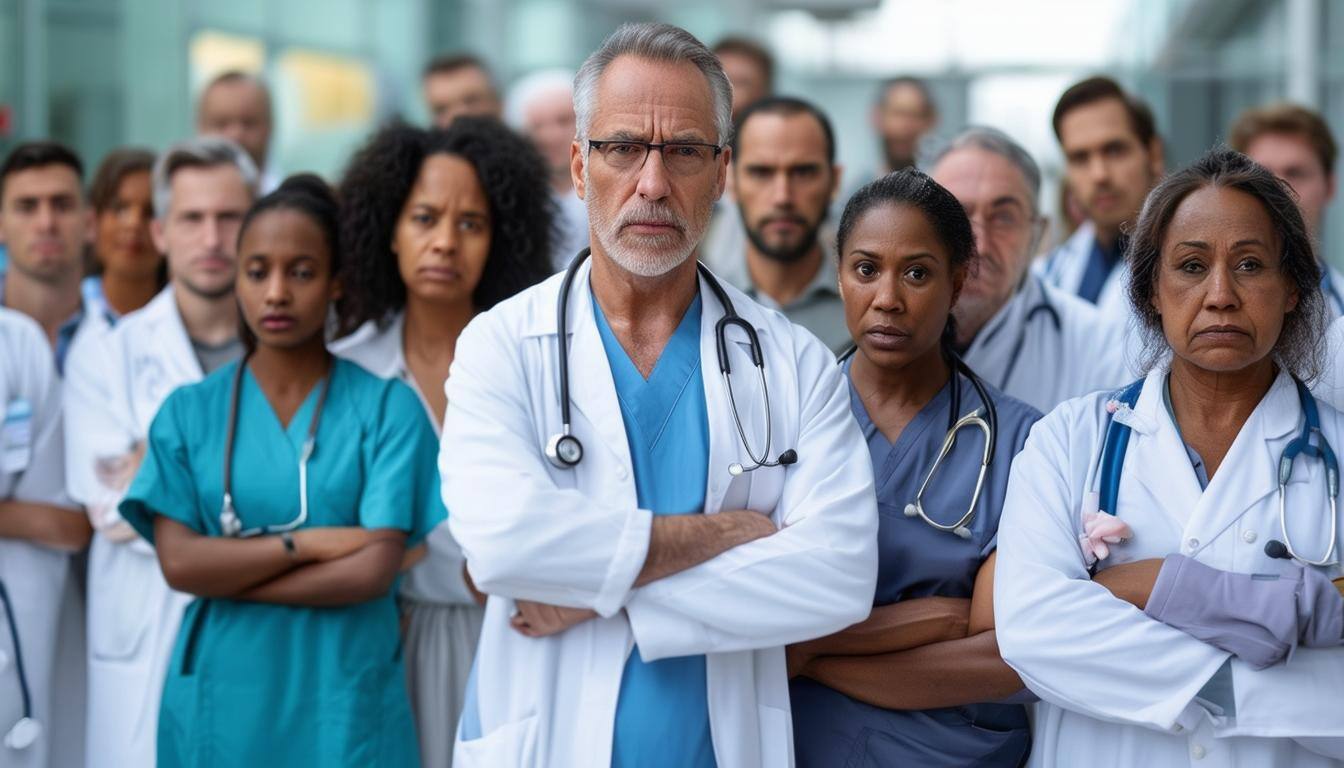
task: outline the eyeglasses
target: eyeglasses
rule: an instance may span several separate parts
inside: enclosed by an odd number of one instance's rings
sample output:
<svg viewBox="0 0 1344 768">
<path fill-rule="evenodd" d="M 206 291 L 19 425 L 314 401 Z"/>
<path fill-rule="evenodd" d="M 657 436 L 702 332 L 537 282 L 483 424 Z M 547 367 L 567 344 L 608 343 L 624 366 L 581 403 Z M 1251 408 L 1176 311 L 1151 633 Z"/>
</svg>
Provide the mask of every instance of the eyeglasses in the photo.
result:
<svg viewBox="0 0 1344 768">
<path fill-rule="evenodd" d="M 698 142 L 655 143 L 624 140 L 588 140 L 589 149 L 597 151 L 607 165 L 616 170 L 628 171 L 642 168 L 651 150 L 656 149 L 661 153 L 663 165 L 673 174 L 683 176 L 694 175 L 706 169 L 719 155 L 723 149 L 720 145 Z"/>
</svg>

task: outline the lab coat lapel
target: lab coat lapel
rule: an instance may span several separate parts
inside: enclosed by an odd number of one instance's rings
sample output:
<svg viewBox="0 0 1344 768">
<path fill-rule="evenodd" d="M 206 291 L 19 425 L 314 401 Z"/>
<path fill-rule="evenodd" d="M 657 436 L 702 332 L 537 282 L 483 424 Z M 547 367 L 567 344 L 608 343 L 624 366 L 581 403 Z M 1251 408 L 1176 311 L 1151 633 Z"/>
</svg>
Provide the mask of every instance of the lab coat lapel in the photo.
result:
<svg viewBox="0 0 1344 768">
<path fill-rule="evenodd" d="M 1277 468 L 1284 437 L 1299 427 L 1301 411 L 1293 380 L 1287 373 L 1281 371 L 1269 391 L 1257 406 L 1235 439 L 1191 519 L 1190 531 L 1200 541 L 1211 542 L 1249 510 L 1278 490 Z M 1318 462 L 1300 457 L 1293 471 L 1293 486 L 1309 481 Z"/>
<path fill-rule="evenodd" d="M 160 354 L 165 357 L 178 383 L 196 382 L 205 377 L 186 329 L 174 293 L 170 291 L 167 296 L 167 311 L 162 327 Z"/>
<path fill-rule="evenodd" d="M 1183 529 L 1201 500 L 1202 491 L 1177 429 L 1167 412 L 1163 397 L 1163 389 L 1166 385 L 1167 369 L 1162 367 L 1149 372 L 1134 411 L 1137 417 L 1133 430 L 1130 447 L 1126 453 L 1126 463 L 1134 461 L 1136 471 L 1132 474 L 1153 499 L 1162 500 L 1161 508 L 1171 517 L 1179 529 Z M 1121 507 L 1126 504 L 1123 492 L 1120 498 Z"/>
<path fill-rule="evenodd" d="M 615 453 L 627 471 L 633 471 L 628 442 L 609 362 L 596 324 L 589 280 L 591 264 L 588 260 L 576 275 L 568 299 L 570 397 L 573 409 L 590 423 L 598 440 Z"/>
</svg>

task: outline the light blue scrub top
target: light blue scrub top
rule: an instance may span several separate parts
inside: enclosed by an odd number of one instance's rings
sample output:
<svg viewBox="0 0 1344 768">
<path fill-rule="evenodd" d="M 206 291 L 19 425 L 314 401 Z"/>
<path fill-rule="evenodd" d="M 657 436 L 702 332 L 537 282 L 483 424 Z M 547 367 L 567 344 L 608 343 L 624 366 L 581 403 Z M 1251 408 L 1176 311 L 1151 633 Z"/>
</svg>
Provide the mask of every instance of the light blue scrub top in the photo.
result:
<svg viewBox="0 0 1344 768">
<path fill-rule="evenodd" d="M 159 768 L 216 765 L 263 766 L 418 766 L 419 750 L 405 683 L 395 588 L 372 600 L 339 607 L 308 607 L 198 598 L 185 611 L 164 685 L 157 738 Z M 408 534 L 407 545 L 414 547 L 446 514 L 438 493 L 437 442 L 416 395 L 403 383 L 378 378 L 353 363 L 338 359 L 332 362 L 329 389 L 308 468 L 309 518 L 304 527 L 347 526 L 400 529 Z M 177 389 L 167 398 L 151 424 L 146 458 L 119 510 L 126 520 L 152 544 L 154 517 L 164 515 L 203 535 L 219 537 L 224 443 L 235 361 L 197 383 Z M 320 387 L 315 387 L 287 425 L 282 425 L 250 371 L 243 375 L 232 467 L 232 493 L 244 528 L 287 523 L 298 513 L 298 460 Z"/>
<path fill-rule="evenodd" d="M 879 568 L 874 604 L 880 606 L 908 599 L 931 596 L 970 598 L 980 566 L 996 547 L 998 525 L 1012 462 L 1041 413 L 986 384 L 987 393 L 997 406 L 998 430 L 996 447 L 967 539 L 934 529 L 918 517 L 905 517 L 904 506 L 913 501 L 947 434 L 952 386 L 960 386 L 960 418 L 982 404 L 970 381 L 957 375 L 911 420 L 894 443 L 888 441 L 869 416 L 858 393 L 850 382 L 850 407 L 869 445 L 875 476 L 879 516 L 878 542 Z M 914 711 L 887 710 L 851 698 L 809 678 L 796 677 L 790 683 L 797 768 L 829 768 L 833 766 L 1019 766 L 1029 752 L 1030 738 L 1025 708 L 1018 704 L 989 702 L 949 708 Z M 984 439 L 980 429 L 964 428 L 922 498 L 927 515 L 942 523 L 952 523 L 964 513 L 970 502 L 983 455 Z"/>
<path fill-rule="evenodd" d="M 709 447 L 708 420 L 700 357 L 701 297 L 697 294 L 646 381 L 615 337 L 597 301 L 593 299 L 594 314 L 613 377 L 629 445 L 639 506 L 656 514 L 702 514 L 705 501 Z M 708 715 L 705 656 L 699 655 L 644 662 L 636 645 L 624 669 L 615 720 L 612 763 L 616 768 L 712 768 L 716 765 Z"/>
</svg>

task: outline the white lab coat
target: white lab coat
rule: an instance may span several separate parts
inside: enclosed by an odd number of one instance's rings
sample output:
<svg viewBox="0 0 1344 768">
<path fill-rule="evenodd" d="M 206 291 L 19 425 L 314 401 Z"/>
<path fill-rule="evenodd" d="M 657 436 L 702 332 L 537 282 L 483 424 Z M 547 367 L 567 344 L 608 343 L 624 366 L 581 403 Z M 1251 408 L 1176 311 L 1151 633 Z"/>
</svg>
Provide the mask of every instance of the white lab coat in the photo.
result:
<svg viewBox="0 0 1344 768">
<path fill-rule="evenodd" d="M 50 346 L 41 328 L 28 317 L 0 306 L 0 421 L 10 407 L 24 401 L 31 410 L 27 431 L 10 422 L 0 432 L 0 499 L 72 506 L 65 494 L 59 383 Z M 37 741 L 22 751 L 9 749 L 0 743 L 0 768 L 45 768 L 56 739 L 79 738 L 51 719 L 60 608 L 70 568 L 68 555 L 25 540 L 0 538 L 0 575 L 10 598 L 31 698 L 32 713 L 43 729 Z M 7 616 L 0 610 L 0 742 L 24 714 L 17 657 Z"/>
<path fill-rule="evenodd" d="M 1067 240 L 1034 265 L 1035 270 L 1051 285 L 1066 293 L 1076 296 L 1081 285 L 1095 240 L 1095 230 L 1091 222 L 1084 222 Z M 1127 327 L 1132 314 L 1127 294 L 1129 269 L 1127 260 L 1122 260 L 1112 271 L 1104 283 L 1096 304 L 1104 318 L 1122 328 Z"/>
<path fill-rule="evenodd" d="M 1312 750 L 1344 756 L 1344 715 L 1339 692 L 1344 689 L 1344 648 L 1296 650 L 1288 661 L 1259 671 L 1231 658 L 1236 717 L 1215 716 L 1192 699 L 1230 655 L 1152 618 L 1090 581 L 1077 540 L 1086 491 L 1092 489 L 1106 423 L 1105 394 L 1068 401 L 1036 425 L 1014 465 L 1001 521 L 994 598 L 999 652 L 1042 700 L 1036 710 L 1031 766 L 1278 766 L 1300 768 L 1340 764 Z M 1119 517 L 1133 529 L 1133 539 L 1117 547 L 1102 567 L 1181 552 L 1215 568 L 1245 573 L 1280 573 L 1289 565 L 1264 555 L 1265 542 L 1279 538 L 1277 467 L 1283 448 L 1301 430 L 1302 412 L 1292 379 L 1282 373 L 1243 427 L 1216 474 L 1202 493 L 1181 439 L 1162 399 L 1166 370 L 1149 373 L 1131 423 L 1133 427 L 1119 488 Z M 1329 532 L 1323 465 L 1319 461 L 1298 459 L 1288 489 L 1288 518 L 1294 543 L 1319 557 Z M 1344 416 L 1328 406 L 1321 406 L 1322 431 L 1333 445 L 1344 446 Z"/>
<path fill-rule="evenodd" d="M 1135 380 L 1137 375 L 1131 372 L 1124 328 L 1104 318 L 1096 307 L 1081 299 L 1046 285 L 1041 278 L 1029 274 L 1019 292 L 1004 305 L 976 336 L 963 358 L 970 368 L 990 384 L 1046 414 L 1063 401 L 1104 389 L 1118 388 Z"/>
<path fill-rule="evenodd" d="M 1324 351 L 1321 361 L 1321 374 L 1312 384 L 1313 395 L 1330 404 L 1338 410 L 1344 410 L 1344 355 L 1344 318 L 1340 318 L 1331 323 L 1327 330 L 1324 345 Z"/>
<path fill-rule="evenodd" d="M 138 537 L 120 544 L 95 531 L 89 559 L 88 619 L 89 644 L 88 767 L 154 765 L 158 712 L 164 677 L 182 613 L 192 597 L 168 588 L 152 547 Z M 109 511 L 109 524 L 116 522 L 115 505 L 121 494 L 102 485 L 95 469 L 96 458 L 122 455 L 147 436 L 149 426 L 163 400 L 178 386 L 201 380 L 202 373 L 177 307 L 171 284 L 142 309 L 127 315 L 98 343 L 81 347 L 78 356 L 72 353 L 67 372 L 66 423 L 68 439 L 72 444 L 67 478 L 71 496 L 87 506 L 102 505 Z"/>
<path fill-rule="evenodd" d="M 848 390 L 832 355 L 815 337 L 724 284 L 739 314 L 757 329 L 765 358 L 773 428 L 771 456 L 796 447 L 798 463 L 730 477 L 728 464 L 745 460 L 718 371 L 714 328 L 723 311 L 702 280 L 701 352 L 710 435 L 705 513 L 744 507 L 770 514 L 783 530 L 680 573 L 636 589 L 632 586 L 646 558 L 653 514 L 638 507 L 628 443 L 607 358 L 596 326 L 586 263 L 577 276 L 568 306 L 573 430 L 585 447 L 582 463 L 573 470 L 557 470 L 544 458 L 543 447 L 561 427 L 557 373 L 556 310 L 561 274 L 479 316 L 460 337 L 450 379 L 440 464 L 451 529 L 466 553 L 472 578 L 490 597 L 476 663 L 481 738 L 456 744 L 457 766 L 559 767 L 609 765 L 621 674 L 634 643 L 646 661 L 699 653 L 707 656 L 709 718 L 719 767 L 792 766 L 792 731 L 783 645 L 827 634 L 861 620 L 870 612 L 876 577 L 876 514 L 870 456 L 849 410 Z M 590 608 L 602 616 L 545 639 L 526 638 L 509 627 L 514 598 Z M 762 449 L 767 417 L 754 370 L 738 331 L 727 341 L 744 429 L 756 452 Z"/>
</svg>

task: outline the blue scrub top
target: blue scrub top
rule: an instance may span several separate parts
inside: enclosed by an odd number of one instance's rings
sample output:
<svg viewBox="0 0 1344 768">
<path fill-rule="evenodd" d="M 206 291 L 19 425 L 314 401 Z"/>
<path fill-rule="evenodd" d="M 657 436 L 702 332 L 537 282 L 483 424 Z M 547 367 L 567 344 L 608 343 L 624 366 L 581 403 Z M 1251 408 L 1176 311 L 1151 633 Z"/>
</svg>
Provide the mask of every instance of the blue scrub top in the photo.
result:
<svg viewBox="0 0 1344 768">
<path fill-rule="evenodd" d="M 957 376 L 944 386 L 891 444 L 873 423 L 851 381 L 851 409 L 868 442 L 876 480 L 879 515 L 879 570 L 874 605 L 886 605 L 905 599 L 932 596 L 970 598 L 980 566 L 996 546 L 998 525 L 1011 465 L 1040 413 L 1030 406 L 985 385 L 998 410 L 997 444 L 967 540 L 933 528 L 919 518 L 904 516 L 904 506 L 913 501 L 942 444 L 947 431 L 952 385 L 960 386 L 961 416 L 982 405 L 975 389 L 963 376 Z M 1024 706 L 990 703 L 921 711 L 888 710 L 860 702 L 810 679 L 799 677 L 790 682 L 798 768 L 817 766 L 1020 766 L 1030 747 L 1029 727 Z M 965 512 L 972 496 L 984 447 L 982 431 L 965 427 L 924 494 L 923 505 L 930 518 L 950 525 Z"/>
<path fill-rule="evenodd" d="M 597 301 L 593 299 L 594 314 L 613 378 L 629 445 L 639 506 L 659 515 L 702 513 L 705 501 L 709 450 L 708 419 L 700 359 L 701 297 L 697 294 L 646 380 L 637 369 L 613 333 Z M 712 768 L 716 765 L 709 723 L 705 656 L 699 655 L 644 662 L 636 645 L 623 672 L 614 728 L 612 765 L 621 768 Z"/>
<path fill-rule="evenodd" d="M 163 687 L 157 738 L 159 768 L 211 765 L 286 766 L 305 765 L 416 768 L 419 752 L 401 658 L 401 638 L 394 588 L 374 599 L 337 607 L 307 607 L 197 597 L 185 611 Z M 403 382 L 380 379 L 351 362 L 335 359 L 308 469 L 309 517 L 304 527 L 353 526 L 402 529 L 411 548 L 445 517 L 436 470 L 437 442 L 416 395 Z M 145 460 L 119 508 L 124 518 L 152 544 L 155 518 L 162 514 L 205 536 L 220 536 L 224 442 L 236 362 L 224 366 L 200 382 L 177 389 L 165 401 L 151 424 Z M 231 478 L 236 508 L 245 528 L 287 523 L 299 509 L 298 460 L 319 392 L 316 386 L 286 425 L 281 423 L 249 370 L 242 378 Z"/>
</svg>

